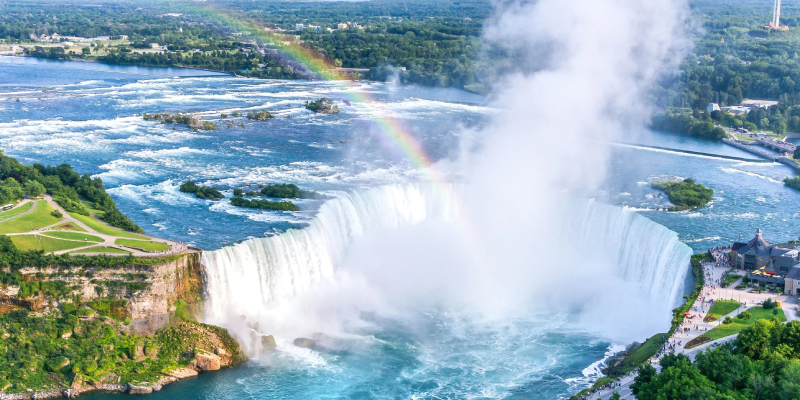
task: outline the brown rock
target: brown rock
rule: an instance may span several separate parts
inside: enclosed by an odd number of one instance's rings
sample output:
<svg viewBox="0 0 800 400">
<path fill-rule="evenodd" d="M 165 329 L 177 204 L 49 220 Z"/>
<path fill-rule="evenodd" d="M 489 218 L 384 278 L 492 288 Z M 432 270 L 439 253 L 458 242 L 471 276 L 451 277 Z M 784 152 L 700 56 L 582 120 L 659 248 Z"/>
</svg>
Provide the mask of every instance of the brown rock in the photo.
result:
<svg viewBox="0 0 800 400">
<path fill-rule="evenodd" d="M 133 385 L 129 383 L 128 385 L 127 392 L 130 394 L 150 394 L 154 391 L 152 387 L 144 386 L 139 386 Z"/>
<path fill-rule="evenodd" d="M 219 347 L 215 349 L 215 354 L 219 355 L 220 356 L 225 356 L 226 354 L 226 353 L 225 349 Z"/>
<path fill-rule="evenodd" d="M 195 356 L 195 360 L 197 360 L 197 367 L 203 371 L 215 371 L 221 369 L 221 360 L 219 356 L 213 354 L 202 352 L 197 352 Z"/>
<path fill-rule="evenodd" d="M 168 375 L 177 379 L 182 379 L 190 377 L 197 376 L 198 372 L 193 369 L 185 368 L 178 368 L 171 371 L 170 371 Z"/>
<path fill-rule="evenodd" d="M 261 340 L 262 350 L 271 350 L 276 348 L 277 346 L 276 342 L 273 335 L 266 335 L 261 337 Z"/>
<path fill-rule="evenodd" d="M 306 338 L 296 338 L 293 342 L 295 346 L 305 348 L 311 347 L 316 345 L 316 341 L 312 339 Z"/>
</svg>

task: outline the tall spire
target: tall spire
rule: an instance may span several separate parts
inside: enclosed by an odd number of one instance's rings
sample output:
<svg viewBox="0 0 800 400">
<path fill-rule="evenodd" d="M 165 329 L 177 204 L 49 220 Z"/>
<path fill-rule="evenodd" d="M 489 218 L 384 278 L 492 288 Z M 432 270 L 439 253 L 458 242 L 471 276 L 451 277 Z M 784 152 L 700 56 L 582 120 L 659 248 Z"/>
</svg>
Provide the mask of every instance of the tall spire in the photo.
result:
<svg viewBox="0 0 800 400">
<path fill-rule="evenodd" d="M 781 26 L 780 25 L 780 18 L 781 0 L 775 0 L 774 6 L 773 19 L 773 24 L 776 28 Z"/>
</svg>

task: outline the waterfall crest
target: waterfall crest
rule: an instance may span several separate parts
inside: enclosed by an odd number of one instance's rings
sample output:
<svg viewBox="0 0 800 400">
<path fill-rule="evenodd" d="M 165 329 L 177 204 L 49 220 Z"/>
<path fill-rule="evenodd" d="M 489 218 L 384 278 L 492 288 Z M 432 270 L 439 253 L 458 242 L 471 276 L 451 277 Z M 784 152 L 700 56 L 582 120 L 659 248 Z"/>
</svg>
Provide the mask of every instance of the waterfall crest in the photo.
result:
<svg viewBox="0 0 800 400">
<path fill-rule="evenodd" d="M 292 230 L 270 237 L 250 239 L 215 251 L 204 252 L 202 257 L 207 283 L 206 319 L 221 324 L 232 316 L 255 317 L 272 303 L 290 299 L 309 290 L 317 284 L 334 279 L 334 272 L 353 240 L 377 231 L 410 226 L 429 219 L 447 219 L 453 217 L 453 207 L 427 185 L 410 184 L 387 186 L 345 194 L 324 204 L 315 219 L 305 228 Z M 568 210 L 560 233 L 563 242 L 603 252 L 614 264 L 614 275 L 626 281 L 648 288 L 647 295 L 660 312 L 667 312 L 680 300 L 692 250 L 677 239 L 677 234 L 631 210 L 590 201 L 573 199 L 563 204 Z"/>
</svg>

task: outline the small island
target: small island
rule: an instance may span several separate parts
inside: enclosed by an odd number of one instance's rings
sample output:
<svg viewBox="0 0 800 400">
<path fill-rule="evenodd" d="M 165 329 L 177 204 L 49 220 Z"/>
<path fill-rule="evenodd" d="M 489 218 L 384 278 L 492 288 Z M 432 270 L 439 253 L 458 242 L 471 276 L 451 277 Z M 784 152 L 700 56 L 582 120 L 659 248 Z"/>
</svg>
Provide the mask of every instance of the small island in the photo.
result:
<svg viewBox="0 0 800 400">
<path fill-rule="evenodd" d="M 204 121 L 195 115 L 178 113 L 174 114 L 168 113 L 159 113 L 153 114 L 143 113 L 143 120 L 160 120 L 162 124 L 170 123 L 184 125 L 195 130 L 204 130 L 208 131 L 215 130 L 217 127 L 216 123 L 209 121 Z"/>
<path fill-rule="evenodd" d="M 328 197 L 313 191 L 300 190 L 299 187 L 293 184 L 271 184 L 261 188 L 261 194 L 268 197 L 279 198 L 288 198 L 311 199 L 324 199 Z"/>
<path fill-rule="evenodd" d="M 785 178 L 784 180 L 784 184 L 789 187 L 798 190 L 800 190 L 800 177 L 797 177 L 793 178 Z"/>
<path fill-rule="evenodd" d="M 239 196 L 235 196 L 231 198 L 230 203 L 235 206 L 239 207 L 270 210 L 281 211 L 300 211 L 299 207 L 290 201 L 272 201 L 264 199 L 253 199 L 249 200 Z"/>
<path fill-rule="evenodd" d="M 680 182 L 671 181 L 657 182 L 652 183 L 652 188 L 664 191 L 668 196 L 669 200 L 673 205 L 668 211 L 679 211 L 695 209 L 704 206 L 711 201 L 714 193 L 713 189 L 706 187 L 690 178 L 687 178 Z"/>
<path fill-rule="evenodd" d="M 322 98 L 315 101 L 306 101 L 305 106 L 308 110 L 314 111 L 316 113 L 328 114 L 332 114 L 339 113 L 338 105 L 337 107 L 332 99 L 326 98 Z"/>
<path fill-rule="evenodd" d="M 247 118 L 251 120 L 262 121 L 263 121 L 274 118 L 274 115 L 267 110 L 255 110 L 257 111 L 250 112 L 247 114 Z"/>
<path fill-rule="evenodd" d="M 216 201 L 225 197 L 220 191 L 215 188 L 208 186 L 200 186 L 191 180 L 188 181 L 180 185 L 180 191 L 186 193 L 193 193 L 197 198 L 202 199 L 208 199 Z"/>
</svg>

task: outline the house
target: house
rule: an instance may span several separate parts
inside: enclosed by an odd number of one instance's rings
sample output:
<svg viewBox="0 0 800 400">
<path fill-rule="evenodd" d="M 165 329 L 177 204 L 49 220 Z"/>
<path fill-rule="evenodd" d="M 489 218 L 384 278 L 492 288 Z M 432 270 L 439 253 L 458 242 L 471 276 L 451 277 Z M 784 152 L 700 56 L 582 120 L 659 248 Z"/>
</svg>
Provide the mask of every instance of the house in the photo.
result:
<svg viewBox="0 0 800 400">
<path fill-rule="evenodd" d="M 341 29 L 340 30 L 344 29 L 348 29 L 348 24 L 346 23 L 338 23 L 337 25 L 337 29 Z"/>
<path fill-rule="evenodd" d="M 721 111 L 719 104 L 715 103 L 710 103 L 707 108 L 709 113 L 710 113 L 714 111 Z"/>
<path fill-rule="evenodd" d="M 301 24 L 299 23 L 295 25 L 295 30 L 300 31 L 302 31 L 304 28 L 304 24 Z"/>
<path fill-rule="evenodd" d="M 47 42 L 51 41 L 51 37 L 45 34 L 41 34 L 39 37 L 39 41 L 46 42 Z"/>
<path fill-rule="evenodd" d="M 53 33 L 50 38 L 52 42 L 53 41 L 59 41 L 61 40 L 61 36 L 59 34 L 55 33 Z"/>
</svg>

